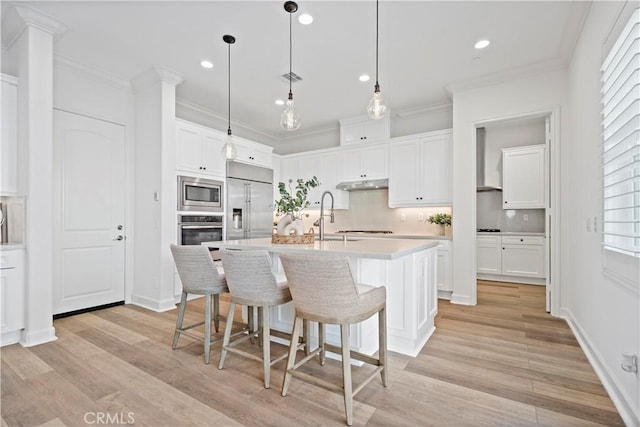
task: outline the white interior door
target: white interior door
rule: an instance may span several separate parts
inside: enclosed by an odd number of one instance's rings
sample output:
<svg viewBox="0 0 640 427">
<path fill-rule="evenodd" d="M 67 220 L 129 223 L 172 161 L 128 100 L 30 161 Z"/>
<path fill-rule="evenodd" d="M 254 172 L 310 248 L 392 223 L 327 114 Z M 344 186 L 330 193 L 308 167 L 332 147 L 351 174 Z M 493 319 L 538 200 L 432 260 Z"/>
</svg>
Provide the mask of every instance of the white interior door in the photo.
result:
<svg viewBox="0 0 640 427">
<path fill-rule="evenodd" d="M 70 113 L 54 110 L 54 192 L 53 196 L 54 212 L 54 270 L 53 313 L 58 314 L 123 301 L 125 293 L 125 174 L 125 130 L 123 126 Z"/>
</svg>

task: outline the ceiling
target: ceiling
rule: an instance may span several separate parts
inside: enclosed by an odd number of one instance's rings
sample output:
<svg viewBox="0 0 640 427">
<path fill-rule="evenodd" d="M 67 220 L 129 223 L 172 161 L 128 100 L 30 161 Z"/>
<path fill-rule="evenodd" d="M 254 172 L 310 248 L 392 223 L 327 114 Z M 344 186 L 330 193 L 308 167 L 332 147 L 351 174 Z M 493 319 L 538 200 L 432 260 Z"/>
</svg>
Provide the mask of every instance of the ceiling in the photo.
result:
<svg viewBox="0 0 640 427">
<path fill-rule="evenodd" d="M 293 19 L 293 71 L 304 79 L 293 86 L 295 100 L 303 124 L 297 132 L 287 132 L 279 128 L 280 106 L 273 104 L 277 98 L 286 99 L 289 84 L 280 76 L 288 71 L 289 14 L 283 10 L 283 1 L 60 1 L 23 2 L 61 21 L 69 29 L 57 38 L 54 46 L 55 52 L 127 82 L 153 67 L 166 67 L 182 75 L 185 81 L 177 87 L 177 97 L 184 102 L 195 104 L 221 117 L 227 118 L 227 46 L 222 39 L 223 34 L 235 35 L 237 42 L 231 47 L 231 116 L 233 125 L 253 129 L 276 143 L 336 127 L 339 119 L 364 114 L 375 83 L 375 1 L 300 1 L 295 18 L 302 13 L 310 13 L 315 19 L 311 25 L 302 25 Z M 400 1 L 380 1 L 379 79 L 383 96 L 393 113 L 418 111 L 451 102 L 450 86 L 521 71 L 533 67 L 557 67 L 568 62 L 589 3 L 570 1 L 474 1 L 470 2 Z M 482 51 L 474 49 L 474 42 L 484 38 L 491 40 L 491 45 Z M 214 63 L 214 69 L 204 70 L 199 64 L 205 57 Z M 371 75 L 372 81 L 361 83 L 357 77 L 365 72 Z M 11 4 L 5 1 L 1 3 L 4 17 Z M 3 47 L 7 42 L 7 35 L 3 32 Z"/>
</svg>

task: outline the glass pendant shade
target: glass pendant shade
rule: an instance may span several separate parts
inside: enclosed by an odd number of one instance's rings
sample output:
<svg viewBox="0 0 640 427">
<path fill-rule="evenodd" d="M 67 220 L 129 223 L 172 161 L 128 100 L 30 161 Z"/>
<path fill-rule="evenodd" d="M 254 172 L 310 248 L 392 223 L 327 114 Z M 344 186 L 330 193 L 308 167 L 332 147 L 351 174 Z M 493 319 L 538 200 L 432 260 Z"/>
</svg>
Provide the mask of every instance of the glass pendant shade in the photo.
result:
<svg viewBox="0 0 640 427">
<path fill-rule="evenodd" d="M 221 153 L 222 151 L 222 154 L 226 160 L 232 160 L 236 159 L 237 155 L 237 150 L 235 145 L 233 142 L 233 136 L 229 133 L 225 139 L 225 143 L 222 148 Z"/>
<path fill-rule="evenodd" d="M 381 95 L 379 89 L 373 94 L 367 107 L 367 111 L 369 118 L 377 120 L 382 118 L 386 116 L 387 107 L 384 100 Z"/>
<path fill-rule="evenodd" d="M 293 98 L 290 94 L 289 100 L 287 100 L 285 108 L 281 115 L 280 124 L 281 127 L 286 130 L 291 131 L 297 130 L 300 126 L 299 113 L 295 109 Z"/>
</svg>

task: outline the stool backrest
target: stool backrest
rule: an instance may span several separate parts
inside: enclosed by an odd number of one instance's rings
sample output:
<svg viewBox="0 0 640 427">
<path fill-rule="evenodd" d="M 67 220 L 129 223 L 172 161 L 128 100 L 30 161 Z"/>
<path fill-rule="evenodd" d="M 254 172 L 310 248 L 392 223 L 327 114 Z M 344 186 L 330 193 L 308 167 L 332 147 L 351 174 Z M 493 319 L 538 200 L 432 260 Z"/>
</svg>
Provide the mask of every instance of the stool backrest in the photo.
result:
<svg viewBox="0 0 640 427">
<path fill-rule="evenodd" d="M 358 301 L 357 287 L 352 274 L 347 257 L 294 254 L 279 254 L 296 310 L 306 313 L 316 314 L 326 317 L 339 319 L 349 315 Z"/>
<path fill-rule="evenodd" d="M 257 301 L 263 300 L 267 301 L 271 299 L 274 292 L 278 290 L 278 285 L 271 269 L 271 259 L 267 251 L 258 250 L 254 251 L 236 250 L 225 250 L 220 252 L 222 263 L 230 293 L 235 297 L 245 299 Z"/>
<path fill-rule="evenodd" d="M 185 245 L 181 246 L 172 244 L 170 247 L 182 284 L 183 290 L 188 293 L 198 293 L 204 290 L 210 290 L 214 293 L 219 293 L 226 292 L 227 288 L 224 276 L 219 274 L 207 247 L 199 245 Z"/>
</svg>

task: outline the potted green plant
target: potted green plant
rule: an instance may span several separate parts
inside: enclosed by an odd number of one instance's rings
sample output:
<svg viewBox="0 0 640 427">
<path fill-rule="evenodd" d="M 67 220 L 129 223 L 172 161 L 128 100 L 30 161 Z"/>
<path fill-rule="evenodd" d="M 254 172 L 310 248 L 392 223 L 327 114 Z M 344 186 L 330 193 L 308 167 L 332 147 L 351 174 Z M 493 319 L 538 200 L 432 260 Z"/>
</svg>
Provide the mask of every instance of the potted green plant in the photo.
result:
<svg viewBox="0 0 640 427">
<path fill-rule="evenodd" d="M 451 214 L 445 213 L 436 213 L 429 216 L 428 221 L 429 223 L 441 225 L 442 233 L 444 235 L 450 235 L 450 229 L 452 221 L 452 217 Z"/>
<path fill-rule="evenodd" d="M 278 188 L 281 198 L 275 201 L 276 211 L 277 214 L 283 215 L 278 222 L 278 234 L 282 235 L 286 234 L 284 229 L 292 223 L 296 222 L 298 228 L 302 226 L 302 211 L 311 204 L 307 199 L 308 194 L 311 189 L 316 187 L 320 184 L 317 177 L 315 176 L 307 180 L 299 179 L 295 180 L 289 179 L 288 184 L 281 182 L 278 183 Z"/>
</svg>

